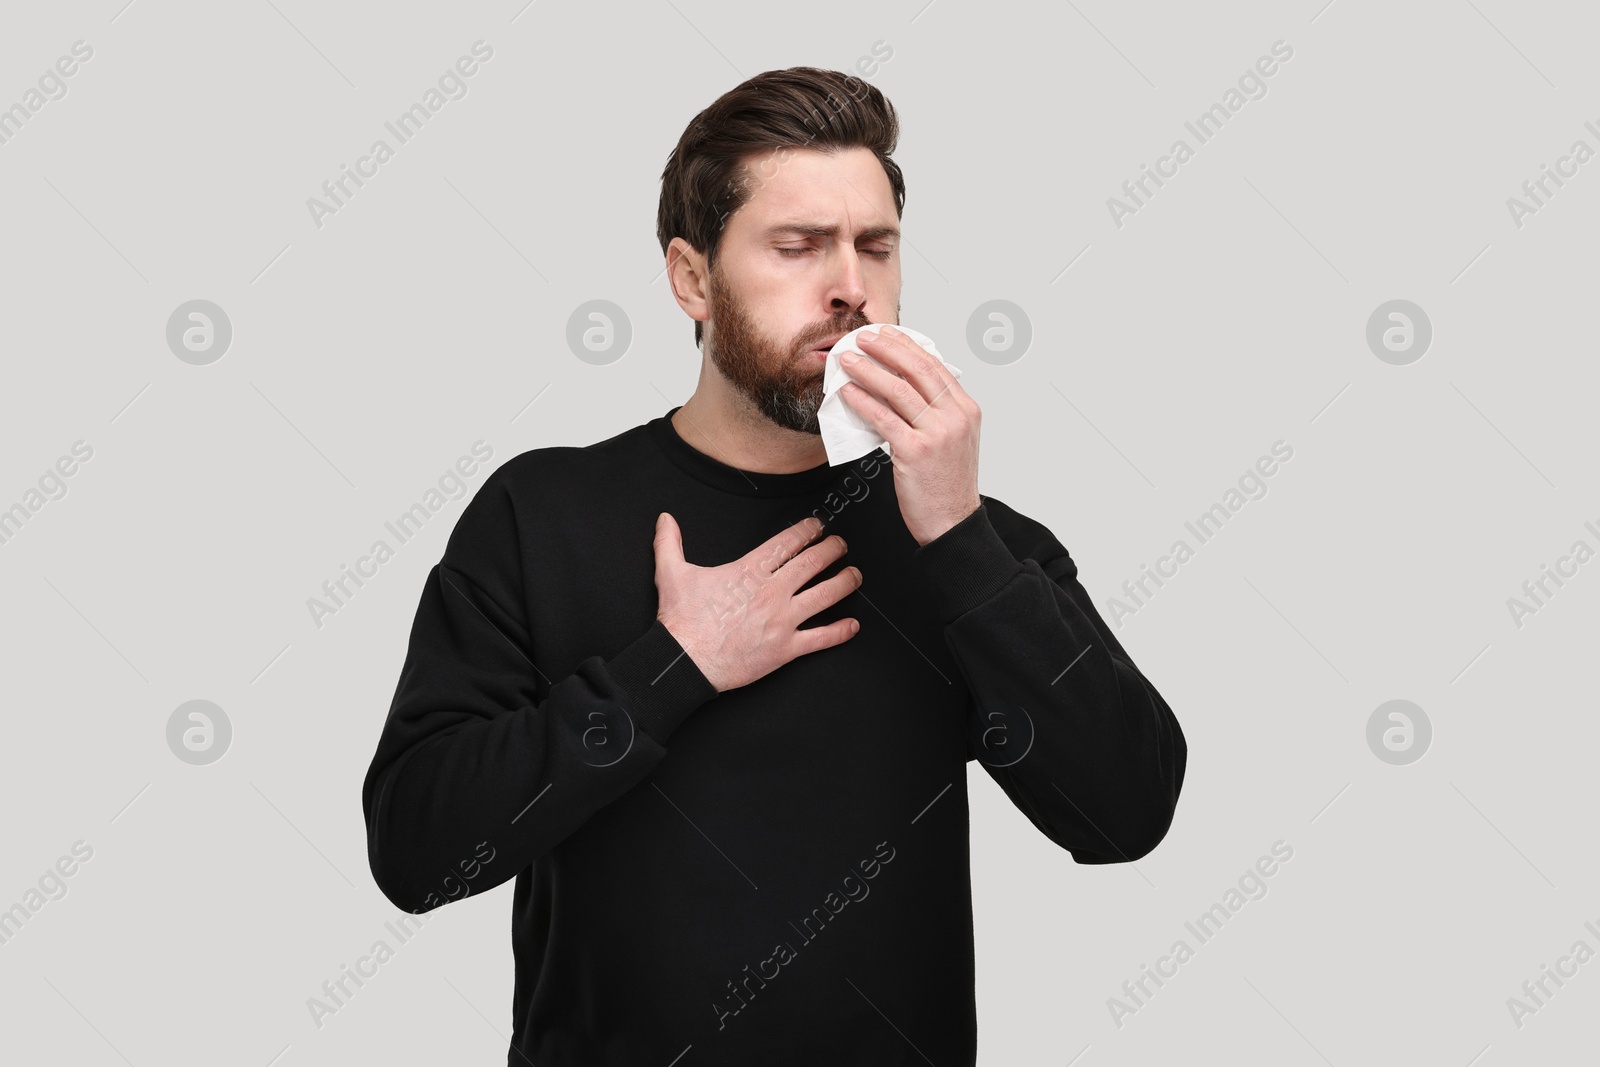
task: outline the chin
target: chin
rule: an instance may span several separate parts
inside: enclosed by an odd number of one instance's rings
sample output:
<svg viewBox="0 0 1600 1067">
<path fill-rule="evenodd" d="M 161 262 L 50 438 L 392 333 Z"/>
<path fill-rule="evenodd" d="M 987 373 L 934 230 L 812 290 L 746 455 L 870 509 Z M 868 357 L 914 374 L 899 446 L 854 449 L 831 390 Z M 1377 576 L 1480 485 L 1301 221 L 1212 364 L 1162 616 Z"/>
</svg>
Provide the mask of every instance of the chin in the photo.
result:
<svg viewBox="0 0 1600 1067">
<path fill-rule="evenodd" d="M 814 414 L 810 418 L 797 424 L 788 420 L 778 419 L 770 419 L 776 425 L 783 429 L 813 437 L 820 437 L 820 425 Z"/>
<path fill-rule="evenodd" d="M 820 426 L 815 408 L 808 408 L 802 411 L 791 408 L 785 408 L 781 410 L 763 409 L 762 413 L 767 420 L 779 428 L 820 438 Z"/>
</svg>

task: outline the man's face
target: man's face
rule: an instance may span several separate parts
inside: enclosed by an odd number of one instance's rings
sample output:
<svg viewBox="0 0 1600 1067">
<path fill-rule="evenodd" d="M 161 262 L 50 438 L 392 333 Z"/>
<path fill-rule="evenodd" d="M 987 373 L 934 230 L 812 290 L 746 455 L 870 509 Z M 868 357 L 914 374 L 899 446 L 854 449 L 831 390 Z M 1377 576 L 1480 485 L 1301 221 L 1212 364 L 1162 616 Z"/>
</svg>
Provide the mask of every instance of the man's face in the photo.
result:
<svg viewBox="0 0 1600 1067">
<path fill-rule="evenodd" d="M 727 219 L 708 291 L 707 351 L 718 370 L 774 425 L 804 433 L 819 434 L 817 411 L 822 400 L 824 355 L 839 336 L 872 322 L 897 323 L 901 281 L 898 226 L 893 194 L 885 171 L 868 149 L 856 148 L 832 154 L 810 149 L 783 149 L 755 154 L 745 160 L 754 191 L 746 203 Z"/>
</svg>

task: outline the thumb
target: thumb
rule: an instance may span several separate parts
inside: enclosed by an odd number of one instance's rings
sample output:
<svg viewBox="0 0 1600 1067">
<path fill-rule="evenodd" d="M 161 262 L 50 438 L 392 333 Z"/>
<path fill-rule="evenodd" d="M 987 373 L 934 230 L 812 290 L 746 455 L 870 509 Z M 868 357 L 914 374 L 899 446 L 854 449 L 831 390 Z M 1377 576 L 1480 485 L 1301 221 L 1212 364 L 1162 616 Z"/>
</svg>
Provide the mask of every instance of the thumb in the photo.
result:
<svg viewBox="0 0 1600 1067">
<path fill-rule="evenodd" d="M 681 531 L 672 515 L 663 511 L 657 518 L 654 541 L 654 551 L 658 569 L 665 563 L 684 563 Z"/>
</svg>

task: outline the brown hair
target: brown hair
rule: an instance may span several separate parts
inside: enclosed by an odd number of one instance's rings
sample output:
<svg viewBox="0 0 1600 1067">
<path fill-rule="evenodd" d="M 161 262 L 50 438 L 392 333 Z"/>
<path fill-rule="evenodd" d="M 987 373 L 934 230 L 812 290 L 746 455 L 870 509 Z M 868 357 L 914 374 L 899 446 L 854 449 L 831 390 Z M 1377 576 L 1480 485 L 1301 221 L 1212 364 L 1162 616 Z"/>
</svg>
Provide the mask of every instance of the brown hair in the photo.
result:
<svg viewBox="0 0 1600 1067">
<path fill-rule="evenodd" d="M 683 133 L 664 167 L 656 230 L 664 255 L 674 237 L 682 237 L 714 266 L 725 220 L 749 199 L 754 185 L 743 158 L 759 151 L 808 148 L 829 151 L 859 147 L 871 150 L 886 172 L 896 203 L 897 218 L 903 213 L 905 194 L 902 171 L 891 158 L 900 129 L 894 108 L 879 89 L 852 75 L 813 67 L 795 67 L 758 74 L 725 93 L 696 116 Z M 695 322 L 695 343 L 701 344 L 703 323 Z"/>
</svg>

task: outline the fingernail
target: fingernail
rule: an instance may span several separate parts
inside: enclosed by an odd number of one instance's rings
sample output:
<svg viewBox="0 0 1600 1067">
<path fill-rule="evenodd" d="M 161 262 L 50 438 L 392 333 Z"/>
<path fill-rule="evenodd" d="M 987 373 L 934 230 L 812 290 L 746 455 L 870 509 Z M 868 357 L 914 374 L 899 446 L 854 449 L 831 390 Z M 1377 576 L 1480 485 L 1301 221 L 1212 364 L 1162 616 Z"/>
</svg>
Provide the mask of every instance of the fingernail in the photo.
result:
<svg viewBox="0 0 1600 1067">
<path fill-rule="evenodd" d="M 848 364 L 853 364 L 859 361 L 861 357 L 857 354 L 852 352 L 841 353 L 841 362 Z"/>
</svg>

